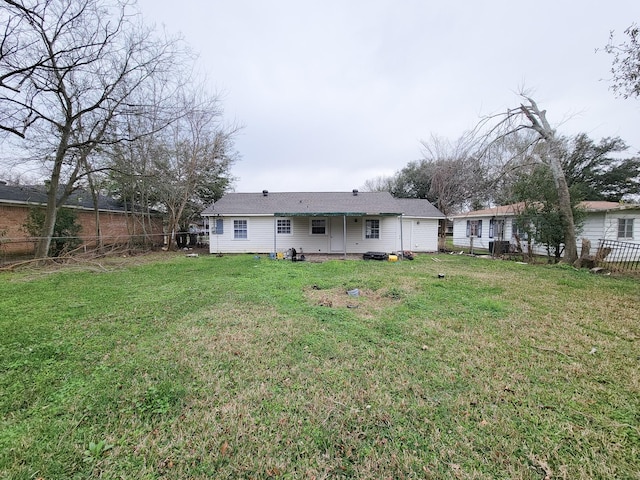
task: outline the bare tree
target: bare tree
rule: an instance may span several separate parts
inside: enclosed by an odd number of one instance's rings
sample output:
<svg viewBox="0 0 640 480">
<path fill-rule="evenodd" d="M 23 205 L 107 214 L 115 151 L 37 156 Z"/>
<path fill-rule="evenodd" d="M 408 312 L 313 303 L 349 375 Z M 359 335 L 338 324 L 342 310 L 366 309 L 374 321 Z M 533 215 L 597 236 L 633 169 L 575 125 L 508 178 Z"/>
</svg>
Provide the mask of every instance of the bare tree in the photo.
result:
<svg viewBox="0 0 640 480">
<path fill-rule="evenodd" d="M 138 16 L 132 13 L 127 2 L 94 0 L 2 0 L 0 7 L 1 30 L 4 34 L 0 64 L 0 117 L 2 130 L 26 139 L 25 147 L 37 145 L 39 154 L 47 166 L 48 200 L 43 230 L 36 248 L 36 259 L 47 256 L 58 210 L 86 174 L 91 154 L 102 145 L 124 140 L 110 135 L 112 126 L 122 117 L 140 114 L 144 106 L 130 102 L 133 92 L 144 87 L 155 74 L 176 67 L 178 51 L 176 42 L 164 39 L 155 40 L 151 31 L 143 27 Z"/>
<path fill-rule="evenodd" d="M 488 195 L 487 170 L 476 153 L 476 141 L 472 134 L 468 132 L 453 142 L 432 135 L 429 141 L 422 141 L 423 151 L 423 160 L 431 169 L 428 196 L 431 200 L 445 215 L 449 215 L 466 206 L 478 206 L 486 201 Z"/>
<path fill-rule="evenodd" d="M 468 133 L 453 142 L 434 135 L 427 141 L 422 141 L 422 159 L 410 162 L 392 177 L 368 181 L 366 185 L 372 190 L 388 190 L 396 197 L 428 199 L 447 216 L 465 207 L 483 201 L 487 194 L 486 170 L 474 152 L 474 140 Z"/>
<path fill-rule="evenodd" d="M 618 43 L 614 43 L 614 36 L 613 31 L 610 35 L 609 43 L 604 48 L 605 52 L 613 56 L 611 71 L 612 75 L 612 89 L 616 95 L 620 95 L 624 98 L 635 97 L 640 97 L 640 27 L 634 23 L 626 29 L 624 33 L 628 36 L 628 40 Z"/>
<path fill-rule="evenodd" d="M 490 146 L 498 139 L 500 140 L 523 130 L 533 131 L 537 134 L 527 148 L 536 155 L 539 161 L 548 165 L 558 196 L 559 211 L 564 233 L 564 258 L 567 263 L 574 263 L 577 259 L 576 230 L 571 205 L 571 199 L 561 161 L 563 150 L 562 139 L 558 137 L 555 130 L 551 126 L 547 119 L 546 110 L 541 110 L 532 98 L 523 93 L 521 95 L 524 100 L 518 107 L 509 110 L 504 114 L 488 117 L 481 122 L 481 126 L 492 125 L 485 138 Z M 485 153 L 490 150 L 486 148 Z"/>
<path fill-rule="evenodd" d="M 538 134 L 531 130 L 521 130 L 499 138 L 479 150 L 478 154 L 481 158 L 487 172 L 489 199 L 489 203 L 499 205 L 513 203 L 513 191 L 515 184 L 519 182 L 522 176 L 531 175 L 537 166 L 539 166 L 543 148 L 537 141 Z"/>
<path fill-rule="evenodd" d="M 147 116 L 128 117 L 126 123 L 120 126 L 127 131 L 129 137 L 137 137 L 135 141 L 113 145 L 110 153 L 112 161 L 109 168 L 110 193 L 123 201 L 128 211 L 144 212 L 150 226 L 151 210 L 163 212 L 166 216 L 169 247 L 173 244 L 175 234 L 196 217 L 205 206 L 220 198 L 233 181 L 229 169 L 238 156 L 234 148 L 234 138 L 240 126 L 224 124 L 222 106 L 218 96 L 208 94 L 203 82 L 197 85 L 193 80 L 184 78 L 178 91 L 171 99 L 171 111 L 173 120 L 167 124 L 165 110 L 154 97 L 155 90 L 147 92 L 149 101 L 155 111 Z M 138 222 L 142 229 L 146 237 L 146 224 Z M 136 132 L 153 132 L 145 136 Z M 158 85 L 157 90 L 161 90 L 163 85 Z"/>
<path fill-rule="evenodd" d="M 363 191 L 372 192 L 388 192 L 392 191 L 393 181 L 393 177 L 385 176 L 378 176 L 378 177 L 371 179 L 366 180 L 361 188 Z"/>
<path fill-rule="evenodd" d="M 162 130 L 157 130 L 155 126 L 155 116 L 131 116 L 126 119 L 126 124 L 122 126 L 130 137 L 137 137 L 135 141 L 113 144 L 109 150 L 109 167 L 106 173 L 109 194 L 119 199 L 122 203 L 131 221 L 128 222 L 129 234 L 133 236 L 141 235 L 144 243 L 154 240 L 148 235 L 152 231 L 152 221 L 153 211 L 158 205 L 158 200 L 154 194 L 155 176 L 153 169 L 153 161 L 158 156 L 156 135 Z M 142 135 L 135 132 L 155 132 L 148 135 Z"/>
<path fill-rule="evenodd" d="M 180 99 L 184 115 L 165 130 L 158 138 L 157 156 L 154 160 L 154 170 L 157 201 L 164 206 L 168 219 L 169 248 L 172 242 L 171 237 L 182 227 L 181 223 L 189 221 L 195 212 L 189 209 L 197 210 L 203 208 L 203 202 L 212 201 L 211 196 L 216 196 L 216 190 L 220 188 L 220 195 L 229 183 L 228 170 L 230 166 L 236 159 L 236 153 L 234 149 L 234 137 L 240 127 L 234 126 L 225 126 L 222 122 L 222 109 L 218 98 L 207 95 L 200 89 L 194 92 L 186 92 Z"/>
<path fill-rule="evenodd" d="M 175 100 L 180 88 L 174 85 L 184 85 L 189 83 L 186 75 L 154 75 L 152 88 L 132 92 L 133 103 L 146 106 L 144 115 L 131 115 L 125 116 L 113 126 L 115 138 L 127 138 L 132 140 L 125 142 L 115 142 L 107 147 L 108 163 L 104 172 L 106 188 L 109 194 L 121 200 L 130 220 L 127 224 L 131 238 L 147 243 L 157 241 L 150 237 L 153 227 L 153 216 L 158 213 L 159 202 L 156 185 L 159 181 L 154 169 L 155 161 L 162 153 L 160 137 L 164 129 L 183 116 L 182 106 Z"/>
</svg>

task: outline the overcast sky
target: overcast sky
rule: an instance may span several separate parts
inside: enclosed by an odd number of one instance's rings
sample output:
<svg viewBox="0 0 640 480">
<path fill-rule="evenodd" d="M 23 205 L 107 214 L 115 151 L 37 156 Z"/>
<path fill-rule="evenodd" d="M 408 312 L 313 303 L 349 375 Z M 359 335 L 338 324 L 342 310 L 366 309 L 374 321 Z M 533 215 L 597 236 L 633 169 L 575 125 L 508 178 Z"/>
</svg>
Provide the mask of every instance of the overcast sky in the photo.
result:
<svg viewBox="0 0 640 480">
<path fill-rule="evenodd" d="M 455 140 L 477 123 L 481 117 L 519 105 L 517 93 L 526 86 L 561 134 L 570 135 L 585 131 L 595 140 L 608 136 L 621 136 L 631 147 L 630 154 L 640 151 L 640 100 L 617 99 L 609 89 L 610 55 L 595 50 L 606 45 L 612 29 L 622 41 L 624 30 L 633 22 L 640 22 L 640 0 L 529 1 L 331 0 L 139 0 L 139 6 L 147 23 L 163 26 L 168 32 L 181 33 L 199 56 L 199 68 L 206 73 L 212 89 L 222 93 L 226 119 L 245 125 L 235 144 L 242 158 L 232 168 L 237 192 L 274 191 L 346 191 L 362 187 L 366 180 L 396 172 L 421 156 L 420 140 L 428 140 L 432 134 Z"/>
</svg>

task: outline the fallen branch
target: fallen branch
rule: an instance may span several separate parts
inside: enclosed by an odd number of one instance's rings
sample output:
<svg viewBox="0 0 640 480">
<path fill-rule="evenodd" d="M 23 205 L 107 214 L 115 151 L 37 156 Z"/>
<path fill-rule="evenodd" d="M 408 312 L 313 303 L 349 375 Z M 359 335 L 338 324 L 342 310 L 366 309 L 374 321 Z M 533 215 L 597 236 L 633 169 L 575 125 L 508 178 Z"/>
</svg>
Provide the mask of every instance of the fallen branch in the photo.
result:
<svg viewBox="0 0 640 480">
<path fill-rule="evenodd" d="M 56 257 L 36 258 L 10 263 L 0 267 L 0 271 L 11 271 L 23 267 L 28 267 L 33 265 L 37 267 L 52 266 L 61 266 L 67 264 L 77 264 L 97 267 L 101 271 L 109 271 L 102 264 L 96 261 L 97 259 L 110 257 L 135 255 L 135 251 L 125 245 L 111 245 L 113 246 L 93 249 L 88 250 L 84 247 L 80 247 Z"/>
<path fill-rule="evenodd" d="M 42 264 L 42 262 L 51 263 L 55 263 L 50 259 L 29 259 L 31 260 L 26 260 L 9 264 L 2 267 L 0 267 L 0 271 L 10 271 L 15 269 L 19 267 L 26 266 L 34 264 Z"/>
</svg>

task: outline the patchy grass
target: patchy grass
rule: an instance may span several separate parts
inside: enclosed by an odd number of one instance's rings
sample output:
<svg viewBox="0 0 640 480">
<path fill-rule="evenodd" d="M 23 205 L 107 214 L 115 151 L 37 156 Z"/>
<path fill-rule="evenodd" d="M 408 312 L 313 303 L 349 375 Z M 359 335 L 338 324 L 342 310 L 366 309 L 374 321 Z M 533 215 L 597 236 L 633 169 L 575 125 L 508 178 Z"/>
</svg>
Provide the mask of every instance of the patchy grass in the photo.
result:
<svg viewBox="0 0 640 480">
<path fill-rule="evenodd" d="M 450 255 L 421 255 L 411 262 L 332 261 L 320 263 L 270 261 L 249 256 L 165 256 L 59 271 L 26 271 L 0 274 L 0 413 L 0 478 L 376 478 L 640 478 L 640 326 L 638 319 L 640 284 L 632 279 L 601 277 L 559 266 L 535 266 Z M 355 288 L 361 293 L 356 298 L 345 293 Z"/>
</svg>

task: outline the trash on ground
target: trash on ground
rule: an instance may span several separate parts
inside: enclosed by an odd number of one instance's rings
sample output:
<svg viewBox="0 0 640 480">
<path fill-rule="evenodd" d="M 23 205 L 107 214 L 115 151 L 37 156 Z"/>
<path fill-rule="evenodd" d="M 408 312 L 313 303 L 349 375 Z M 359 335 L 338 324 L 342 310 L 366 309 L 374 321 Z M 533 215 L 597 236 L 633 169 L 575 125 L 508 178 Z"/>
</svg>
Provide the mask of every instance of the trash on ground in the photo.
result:
<svg viewBox="0 0 640 480">
<path fill-rule="evenodd" d="M 388 254 L 384 252 L 378 252 L 368 251 L 363 254 L 363 259 L 366 260 L 387 260 L 388 258 Z"/>
</svg>

